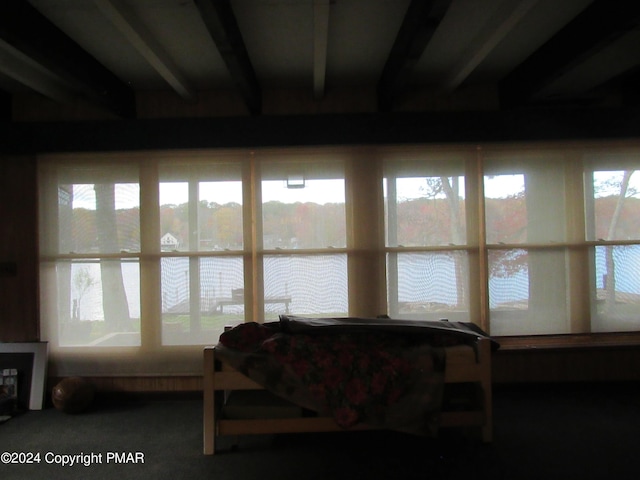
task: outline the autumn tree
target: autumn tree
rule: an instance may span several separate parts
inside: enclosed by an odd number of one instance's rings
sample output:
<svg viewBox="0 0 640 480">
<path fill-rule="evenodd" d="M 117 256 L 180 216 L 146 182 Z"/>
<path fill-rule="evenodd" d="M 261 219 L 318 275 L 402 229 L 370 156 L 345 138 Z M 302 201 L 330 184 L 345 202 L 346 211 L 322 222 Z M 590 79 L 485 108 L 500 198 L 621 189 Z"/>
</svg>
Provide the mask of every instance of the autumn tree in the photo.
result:
<svg viewBox="0 0 640 480">
<path fill-rule="evenodd" d="M 208 226 L 213 232 L 212 236 L 215 243 L 221 247 L 226 248 L 239 247 L 243 245 L 243 234 L 242 211 L 241 205 L 234 203 L 230 203 L 223 205 L 215 205 L 214 210 L 211 215 Z"/>
<path fill-rule="evenodd" d="M 466 244 L 466 232 L 464 208 L 464 201 L 460 191 L 460 177 L 429 177 L 425 179 L 425 185 L 422 190 L 425 198 L 422 202 L 415 200 L 420 206 L 421 215 L 416 219 L 406 218 L 404 223 L 411 225 L 414 221 L 421 226 L 426 237 L 423 242 L 416 244 L 431 245 L 445 244 L 454 245 L 461 245 Z M 449 255 L 454 263 L 456 283 L 456 296 L 459 305 L 466 305 L 468 301 L 467 270 L 461 256 L 453 252 Z M 425 203 L 425 199 L 430 201 Z"/>
</svg>

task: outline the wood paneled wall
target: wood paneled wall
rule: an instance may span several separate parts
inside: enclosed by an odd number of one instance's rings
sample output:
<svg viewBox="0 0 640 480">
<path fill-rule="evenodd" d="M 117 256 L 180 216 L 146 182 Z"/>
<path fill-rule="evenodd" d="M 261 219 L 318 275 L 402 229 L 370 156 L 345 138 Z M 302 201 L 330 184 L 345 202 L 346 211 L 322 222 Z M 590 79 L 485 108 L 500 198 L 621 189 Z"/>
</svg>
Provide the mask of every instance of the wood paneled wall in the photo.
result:
<svg viewBox="0 0 640 480">
<path fill-rule="evenodd" d="M 91 377 L 89 376 L 83 377 L 87 380 L 94 386 L 97 392 L 120 393 L 172 393 L 201 392 L 203 388 L 203 380 L 201 375 L 194 375 L 192 376 L 141 376 L 137 377 L 133 376 L 111 377 Z M 64 377 L 56 377 L 52 376 L 48 378 L 47 387 L 48 392 Z"/>
<path fill-rule="evenodd" d="M 635 347 L 608 347 L 606 348 L 572 349 L 549 349 L 505 350 L 494 353 L 492 360 L 493 385 L 509 384 L 540 383 L 603 382 L 640 382 L 640 349 Z M 185 393 L 202 391 L 203 379 L 199 374 L 190 376 L 112 377 L 87 377 L 99 392 L 112 393 Z M 50 390 L 61 378 L 52 377 L 48 381 Z"/>
<path fill-rule="evenodd" d="M 607 381 L 626 382 L 635 382 L 640 381 L 640 348 L 635 346 L 619 346 L 621 347 L 585 348 L 531 349 L 497 351 L 493 356 L 493 381 L 497 384 L 511 383 L 562 382 L 603 382 Z"/>
<path fill-rule="evenodd" d="M 36 162 L 34 157 L 0 155 L 0 341 L 26 342 L 39 340 L 39 303 L 37 215 Z"/>
</svg>

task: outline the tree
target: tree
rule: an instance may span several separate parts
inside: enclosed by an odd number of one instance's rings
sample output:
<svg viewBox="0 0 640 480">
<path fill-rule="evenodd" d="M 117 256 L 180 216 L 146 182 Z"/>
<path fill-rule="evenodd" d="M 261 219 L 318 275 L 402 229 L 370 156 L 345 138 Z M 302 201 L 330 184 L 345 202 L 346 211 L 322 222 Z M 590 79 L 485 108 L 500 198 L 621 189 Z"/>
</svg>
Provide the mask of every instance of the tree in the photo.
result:
<svg viewBox="0 0 640 480">
<path fill-rule="evenodd" d="M 422 190 L 427 198 L 436 199 L 444 195 L 444 209 L 440 208 L 435 208 L 434 213 L 438 216 L 442 216 L 441 220 L 434 222 L 432 226 L 437 231 L 441 231 L 443 226 L 448 224 L 449 232 L 442 240 L 447 241 L 448 244 L 459 245 L 466 243 L 465 232 L 464 217 L 461 210 L 460 184 L 459 177 L 449 177 L 441 176 L 426 178 L 426 187 Z M 461 257 L 455 253 L 451 253 L 451 257 L 454 263 L 456 279 L 456 296 L 458 305 L 467 305 L 468 301 L 468 290 L 466 280 L 468 277 L 465 264 L 461 261 Z"/>
<path fill-rule="evenodd" d="M 487 198 L 485 202 L 487 242 L 493 244 L 508 244 L 519 243 L 527 241 L 528 210 L 525 190 L 499 198 Z M 528 269 L 527 251 L 509 249 L 499 250 L 490 250 L 489 277 L 506 278 Z"/>
<path fill-rule="evenodd" d="M 104 318 L 109 330 L 116 331 L 130 328 L 130 314 L 123 279 L 120 259 L 101 258 L 100 262 L 103 297 L 103 304 Z M 96 219 L 99 247 L 101 253 L 114 253 L 119 252 L 115 203 L 115 184 L 96 184 L 94 187 L 96 195 Z"/>
<path fill-rule="evenodd" d="M 629 185 L 631 177 L 635 171 L 633 170 L 625 170 L 620 182 L 619 191 L 615 208 L 611 218 L 607 235 L 606 240 L 614 240 L 616 236 L 616 232 L 625 201 L 629 193 L 634 194 L 635 190 L 629 189 Z M 607 245 L 605 251 L 606 275 L 606 279 L 604 287 L 606 292 L 605 299 L 605 304 L 606 308 L 609 312 L 615 307 L 616 295 L 615 263 L 614 254 L 614 246 Z"/>
<path fill-rule="evenodd" d="M 72 320 L 81 320 L 81 303 L 82 299 L 88 290 L 96 284 L 95 280 L 91 275 L 87 268 L 82 268 L 77 271 L 73 280 L 75 289 L 77 293 L 77 298 L 74 300 L 72 316 Z"/>
<path fill-rule="evenodd" d="M 445 195 L 450 214 L 449 216 L 450 220 L 451 238 L 454 245 L 466 243 L 465 230 L 463 223 L 464 218 L 460 213 L 460 208 L 459 177 L 440 177 L 442 189 Z M 465 266 L 460 260 L 459 255 L 453 255 L 454 265 L 455 263 L 457 297 L 459 305 L 467 305 L 468 301 L 468 291 L 466 279 L 468 278 L 467 272 Z"/>
<path fill-rule="evenodd" d="M 229 203 L 224 205 L 215 205 L 215 209 L 207 225 L 211 232 L 212 240 L 221 247 L 226 248 L 233 248 L 242 246 L 243 242 L 243 235 L 242 210 L 241 205 L 234 203 Z"/>
</svg>

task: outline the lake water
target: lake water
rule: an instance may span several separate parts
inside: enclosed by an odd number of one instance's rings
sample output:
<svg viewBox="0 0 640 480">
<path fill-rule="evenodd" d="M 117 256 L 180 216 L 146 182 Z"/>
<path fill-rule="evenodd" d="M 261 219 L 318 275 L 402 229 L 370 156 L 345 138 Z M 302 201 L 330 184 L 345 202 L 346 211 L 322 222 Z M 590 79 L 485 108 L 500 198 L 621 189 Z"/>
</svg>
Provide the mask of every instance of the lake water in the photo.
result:
<svg viewBox="0 0 640 480">
<path fill-rule="evenodd" d="M 331 255 L 314 255 L 266 256 L 264 262 L 265 298 L 290 298 L 289 311 L 298 314 L 309 314 L 321 312 L 348 312 L 347 281 L 347 256 L 343 254 Z M 399 302 L 435 302 L 450 305 L 457 304 L 454 261 L 447 254 L 398 255 Z M 211 310 L 218 300 L 232 297 L 232 291 L 243 287 L 243 265 L 241 257 L 200 258 L 199 284 L 203 311 Z M 78 301 L 80 320 L 103 320 L 100 265 L 96 263 L 74 263 L 71 271 L 72 299 Z M 189 302 L 189 258 L 164 258 L 162 262 L 162 311 L 169 312 Z M 615 248 L 616 291 L 640 294 L 640 246 L 628 246 Z M 503 303 L 527 301 L 529 292 L 528 275 L 525 270 L 505 278 L 491 278 L 489 286 L 491 309 Z M 140 268 L 138 262 L 122 262 L 122 272 L 131 318 L 140 318 Z M 596 252 L 596 287 L 602 290 L 606 271 L 605 247 L 597 247 Z M 81 270 L 93 284 L 83 291 L 73 282 Z M 283 313 L 284 304 L 266 304 L 267 313 Z M 242 313 L 243 307 L 239 305 L 225 306 L 226 313 Z"/>
</svg>

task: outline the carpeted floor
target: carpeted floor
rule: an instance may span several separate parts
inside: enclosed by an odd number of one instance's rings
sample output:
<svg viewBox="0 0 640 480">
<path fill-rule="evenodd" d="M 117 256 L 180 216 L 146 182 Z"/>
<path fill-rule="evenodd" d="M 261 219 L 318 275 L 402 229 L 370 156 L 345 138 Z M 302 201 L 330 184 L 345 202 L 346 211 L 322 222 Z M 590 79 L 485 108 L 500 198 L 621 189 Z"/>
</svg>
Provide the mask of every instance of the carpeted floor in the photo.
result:
<svg viewBox="0 0 640 480">
<path fill-rule="evenodd" d="M 439 439 L 425 439 L 392 432 L 357 432 L 244 437 L 223 439 L 215 456 L 202 456 L 202 401 L 198 398 L 173 400 L 140 398 L 123 401 L 99 400 L 89 412 L 69 416 L 52 408 L 22 414 L 0 425 L 0 452 L 16 452 L 15 461 L 40 460 L 33 464 L 0 463 L 0 480 L 47 478 L 52 479 L 207 479 L 224 480 L 275 479 L 281 480 L 374 479 L 596 479 L 636 479 L 638 475 L 634 464 L 639 451 L 640 419 L 640 386 L 635 384 L 497 386 L 494 390 L 494 442 L 482 445 L 472 433 L 456 430 L 443 431 Z M 80 463 L 66 467 L 60 463 L 73 460 Z"/>
</svg>

